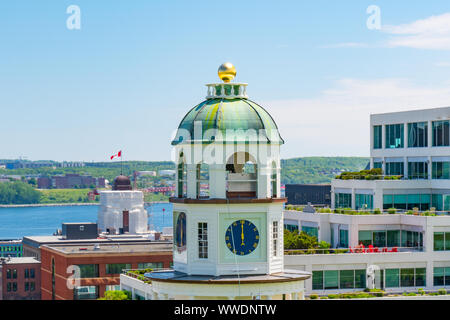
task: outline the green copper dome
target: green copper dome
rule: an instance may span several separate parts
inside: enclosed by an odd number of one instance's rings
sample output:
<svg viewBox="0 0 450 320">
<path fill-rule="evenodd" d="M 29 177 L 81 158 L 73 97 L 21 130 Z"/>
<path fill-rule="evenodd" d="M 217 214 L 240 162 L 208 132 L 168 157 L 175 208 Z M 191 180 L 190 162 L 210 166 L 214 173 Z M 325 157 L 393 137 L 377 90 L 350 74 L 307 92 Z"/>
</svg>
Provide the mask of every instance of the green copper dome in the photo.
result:
<svg viewBox="0 0 450 320">
<path fill-rule="evenodd" d="M 249 142 L 276 143 L 283 144 L 284 142 L 279 134 L 277 126 L 273 119 L 267 111 L 259 105 L 250 100 L 241 98 L 228 99 L 220 98 L 213 98 L 202 102 L 189 111 L 179 125 L 176 137 L 172 142 L 173 145 L 184 143 L 207 143 L 223 141 L 224 142 Z M 200 132 L 199 138 L 194 135 Z"/>
</svg>

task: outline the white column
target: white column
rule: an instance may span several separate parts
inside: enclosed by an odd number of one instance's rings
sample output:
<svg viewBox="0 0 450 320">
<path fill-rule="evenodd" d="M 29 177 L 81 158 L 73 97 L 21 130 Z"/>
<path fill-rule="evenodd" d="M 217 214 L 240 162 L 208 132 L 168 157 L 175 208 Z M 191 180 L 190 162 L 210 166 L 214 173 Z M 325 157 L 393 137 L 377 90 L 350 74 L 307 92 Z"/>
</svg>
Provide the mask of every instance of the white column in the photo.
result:
<svg viewBox="0 0 450 320">
<path fill-rule="evenodd" d="M 268 197 L 270 193 L 270 189 L 269 180 L 271 171 L 271 167 L 266 165 L 267 164 L 261 164 L 258 166 L 257 179 L 257 198 L 260 199 L 264 199 Z"/>
<path fill-rule="evenodd" d="M 428 179 L 430 179 L 431 181 L 432 177 L 432 158 L 430 155 L 428 158 Z"/>
<path fill-rule="evenodd" d="M 197 183 L 196 174 L 196 165 L 194 164 L 187 164 L 187 198 L 192 198 L 192 199 L 196 198 L 196 187 Z"/>
<path fill-rule="evenodd" d="M 355 202 L 356 204 L 355 197 L 355 188 L 352 188 L 351 199 L 351 206 L 354 211 L 356 207 Z"/>
<path fill-rule="evenodd" d="M 217 198 L 222 199 L 226 198 L 226 173 L 225 164 L 212 164 L 209 166 L 210 174 L 210 198 Z"/>
</svg>

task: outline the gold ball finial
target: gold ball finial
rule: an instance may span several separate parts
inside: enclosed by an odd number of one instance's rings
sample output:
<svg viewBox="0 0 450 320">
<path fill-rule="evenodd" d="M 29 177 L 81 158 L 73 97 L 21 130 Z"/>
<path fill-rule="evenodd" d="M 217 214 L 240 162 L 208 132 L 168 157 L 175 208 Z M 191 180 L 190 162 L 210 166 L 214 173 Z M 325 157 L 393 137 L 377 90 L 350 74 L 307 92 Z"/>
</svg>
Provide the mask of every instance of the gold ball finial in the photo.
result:
<svg viewBox="0 0 450 320">
<path fill-rule="evenodd" d="M 219 78 L 226 83 L 227 83 L 234 79 L 236 75 L 236 70 L 232 63 L 228 62 L 224 63 L 219 67 L 218 72 Z"/>
</svg>

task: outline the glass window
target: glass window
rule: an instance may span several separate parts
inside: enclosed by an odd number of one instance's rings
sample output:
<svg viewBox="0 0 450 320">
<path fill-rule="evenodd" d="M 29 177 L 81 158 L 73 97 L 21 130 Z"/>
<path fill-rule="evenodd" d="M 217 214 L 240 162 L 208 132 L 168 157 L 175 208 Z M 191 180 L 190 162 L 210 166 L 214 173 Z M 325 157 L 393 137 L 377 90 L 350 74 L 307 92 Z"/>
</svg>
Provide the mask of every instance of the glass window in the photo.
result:
<svg viewBox="0 0 450 320">
<path fill-rule="evenodd" d="M 442 232 L 435 232 L 434 235 L 434 251 L 444 251 L 445 249 L 445 234 Z"/>
<path fill-rule="evenodd" d="M 367 287 L 366 282 L 366 270 L 355 270 L 355 288 L 362 289 L 360 288 L 365 288 Z"/>
<path fill-rule="evenodd" d="M 402 162 L 388 162 L 386 163 L 385 174 L 389 176 L 395 175 L 393 176 L 403 176 L 404 174 L 404 163 Z"/>
<path fill-rule="evenodd" d="M 291 232 L 298 231 L 299 229 L 298 225 L 286 224 L 284 224 L 284 229 L 285 229 Z"/>
<path fill-rule="evenodd" d="M 17 282 L 13 282 L 12 285 L 12 291 L 15 292 L 17 291 Z"/>
<path fill-rule="evenodd" d="M 428 123 L 426 122 L 421 122 L 417 123 L 409 123 L 408 126 L 408 147 L 412 148 L 423 147 L 427 147 L 428 145 Z"/>
<path fill-rule="evenodd" d="M 11 269 L 7 269 L 7 279 L 11 279 L 12 275 L 12 270 Z"/>
<path fill-rule="evenodd" d="M 387 288 L 395 288 L 399 287 L 399 269 L 386 269 L 385 272 L 385 284 Z"/>
<path fill-rule="evenodd" d="M 121 289 L 120 290 L 120 285 L 106 285 L 105 290 L 106 291 L 120 291 Z"/>
<path fill-rule="evenodd" d="M 446 251 L 450 250 L 450 232 L 446 232 L 445 235 L 445 249 Z"/>
<path fill-rule="evenodd" d="M 197 170 L 196 174 L 197 182 L 197 197 L 200 198 L 208 198 L 209 196 L 209 167 L 206 163 L 202 163 L 197 165 Z"/>
<path fill-rule="evenodd" d="M 163 267 L 163 262 L 147 262 L 143 263 L 138 263 L 138 269 L 162 269 Z"/>
<path fill-rule="evenodd" d="M 446 179 L 446 180 L 450 179 L 450 162 L 433 162 L 432 165 L 432 179 Z"/>
<path fill-rule="evenodd" d="M 328 271 L 324 271 L 324 289 L 338 289 L 339 287 L 339 283 L 338 279 L 339 275 L 338 271 L 330 271 L 326 270 Z"/>
<path fill-rule="evenodd" d="M 386 245 L 386 231 L 373 231 L 373 246 L 376 247 L 385 247 Z"/>
<path fill-rule="evenodd" d="M 445 280 L 445 284 L 446 286 L 450 286 L 450 267 L 446 267 L 444 272 Z"/>
<path fill-rule="evenodd" d="M 373 168 L 376 169 L 382 169 L 382 162 L 374 162 L 373 164 Z"/>
<path fill-rule="evenodd" d="M 355 287 L 354 270 L 341 270 L 340 273 L 340 289 L 352 289 Z"/>
<path fill-rule="evenodd" d="M 35 270 L 36 269 L 32 268 L 30 270 L 30 278 L 34 279 L 35 277 Z"/>
<path fill-rule="evenodd" d="M 27 291 L 29 291 L 29 282 L 25 282 L 24 286 L 24 290 Z"/>
<path fill-rule="evenodd" d="M 442 146 L 450 146 L 449 142 L 449 122 L 448 120 L 446 121 L 434 121 L 432 124 L 432 133 L 433 147 Z"/>
<path fill-rule="evenodd" d="M 199 222 L 201 223 L 198 223 L 198 258 L 201 259 L 208 259 L 208 228 L 207 223 L 203 222 Z"/>
<path fill-rule="evenodd" d="M 271 192 L 272 198 L 277 198 L 277 166 L 275 162 L 273 162 L 272 165 L 271 183 Z"/>
<path fill-rule="evenodd" d="M 359 231 L 359 236 L 358 243 L 362 243 L 366 247 L 372 244 L 372 231 Z"/>
<path fill-rule="evenodd" d="M 335 196 L 335 208 L 352 208 L 352 196 L 351 194 L 343 193 L 336 193 Z"/>
<path fill-rule="evenodd" d="M 373 195 L 367 194 L 355 194 L 355 209 L 358 210 L 362 210 L 373 209 Z"/>
<path fill-rule="evenodd" d="M 324 286 L 323 285 L 323 271 L 313 271 L 312 274 L 313 290 L 323 290 Z"/>
<path fill-rule="evenodd" d="M 74 288 L 74 300 L 78 300 L 97 299 L 98 297 L 98 287 L 96 286 L 80 286 L 82 287 L 78 287 Z"/>
<path fill-rule="evenodd" d="M 273 256 L 278 256 L 278 221 L 273 221 L 272 228 L 272 239 L 273 243 L 272 244 Z"/>
<path fill-rule="evenodd" d="M 316 237 L 318 240 L 318 228 L 316 227 L 302 226 L 302 232 L 304 232 L 308 234 L 310 236 Z"/>
<path fill-rule="evenodd" d="M 131 264 L 126 264 L 123 263 L 119 264 L 106 264 L 106 274 L 119 274 L 125 269 L 131 269 Z"/>
<path fill-rule="evenodd" d="M 29 278 L 29 269 L 27 268 L 25 269 L 24 270 L 24 278 Z"/>
<path fill-rule="evenodd" d="M 445 272 L 445 268 L 434 268 L 433 277 L 433 285 L 436 286 L 444 286 L 445 282 L 445 276 L 444 278 Z"/>
<path fill-rule="evenodd" d="M 374 131 L 374 149 L 381 149 L 382 147 L 382 127 L 380 124 L 379 126 L 375 126 L 373 127 Z"/>
<path fill-rule="evenodd" d="M 418 287 L 425 287 L 426 285 L 426 269 L 424 268 L 416 268 L 415 271 L 415 286 Z"/>
<path fill-rule="evenodd" d="M 387 233 L 387 246 L 390 247 L 399 247 L 400 245 L 400 231 L 398 230 L 388 230 Z"/>
<path fill-rule="evenodd" d="M 80 278 L 94 278 L 99 277 L 98 265 L 96 264 L 84 264 L 82 265 L 78 265 L 78 266 L 80 269 Z"/>
<path fill-rule="evenodd" d="M 13 283 L 9 282 L 7 284 L 7 292 L 11 292 L 12 288 L 12 284 Z"/>
<path fill-rule="evenodd" d="M 428 179 L 428 163 L 426 162 L 408 162 L 408 178 L 411 179 Z"/>
<path fill-rule="evenodd" d="M 386 125 L 385 128 L 385 132 L 386 142 L 385 147 L 386 149 L 393 148 L 403 148 L 404 146 L 404 125 L 402 124 L 396 124 L 392 125 Z"/>
<path fill-rule="evenodd" d="M 339 247 L 343 248 L 347 248 L 349 247 L 348 242 L 348 230 L 342 229 L 340 229 L 339 232 Z"/>
<path fill-rule="evenodd" d="M 35 282 L 30 282 L 30 291 L 34 291 L 35 289 Z"/>
<path fill-rule="evenodd" d="M 408 268 L 406 269 L 400 269 L 400 286 L 403 287 L 414 287 L 414 269 L 412 268 Z"/>
</svg>

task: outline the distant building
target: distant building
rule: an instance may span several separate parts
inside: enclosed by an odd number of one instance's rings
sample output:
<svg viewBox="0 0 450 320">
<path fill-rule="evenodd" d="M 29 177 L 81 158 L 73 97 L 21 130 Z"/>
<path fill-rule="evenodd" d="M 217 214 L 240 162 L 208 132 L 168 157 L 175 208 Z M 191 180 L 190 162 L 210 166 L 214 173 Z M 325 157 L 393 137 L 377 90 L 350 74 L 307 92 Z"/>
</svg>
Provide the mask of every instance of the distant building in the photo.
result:
<svg viewBox="0 0 450 320">
<path fill-rule="evenodd" d="M 15 258 L 0 258 L 0 300 L 41 300 L 41 262 L 31 257 L 17 257 Z"/>
<path fill-rule="evenodd" d="M 299 205 L 307 205 L 309 202 L 313 205 L 318 205 L 331 206 L 331 185 L 326 185 L 292 184 L 286 184 L 285 189 L 285 193 L 288 200 L 286 204 Z"/>
<path fill-rule="evenodd" d="M 161 170 L 157 173 L 159 173 L 159 176 L 174 176 L 176 174 L 175 170 Z"/>
<path fill-rule="evenodd" d="M 0 240 L 0 257 L 22 257 L 23 255 L 22 241 L 20 240 Z"/>
<path fill-rule="evenodd" d="M 43 245 L 41 257 L 42 265 L 42 300 L 78 300 L 95 299 L 104 296 L 105 291 L 114 290 L 120 290 L 120 275 L 124 269 L 169 268 L 172 261 L 172 243 L 156 242 L 148 241 L 140 244 L 119 242 L 113 243 L 109 242 L 97 244 L 92 243 L 78 244 L 63 244 Z M 69 266 L 78 266 L 80 270 L 79 284 L 72 289 L 68 288 L 67 281 L 72 276 L 72 272 L 67 272 Z"/>
<path fill-rule="evenodd" d="M 157 175 L 156 171 L 138 171 L 137 174 L 139 176 L 155 176 Z"/>
<path fill-rule="evenodd" d="M 6 163 L 6 169 L 13 169 L 32 168 L 51 167 L 55 165 L 55 163 L 50 161 L 29 161 L 17 160 L 17 161 Z"/>
<path fill-rule="evenodd" d="M 65 176 L 39 177 L 37 180 L 38 188 L 43 189 L 47 189 L 53 187 L 59 189 L 75 188 L 78 187 L 85 188 L 89 188 L 93 186 L 103 188 L 106 186 L 106 182 L 105 178 L 101 177 L 97 178 L 90 176 L 75 174 L 67 174 Z"/>
</svg>

